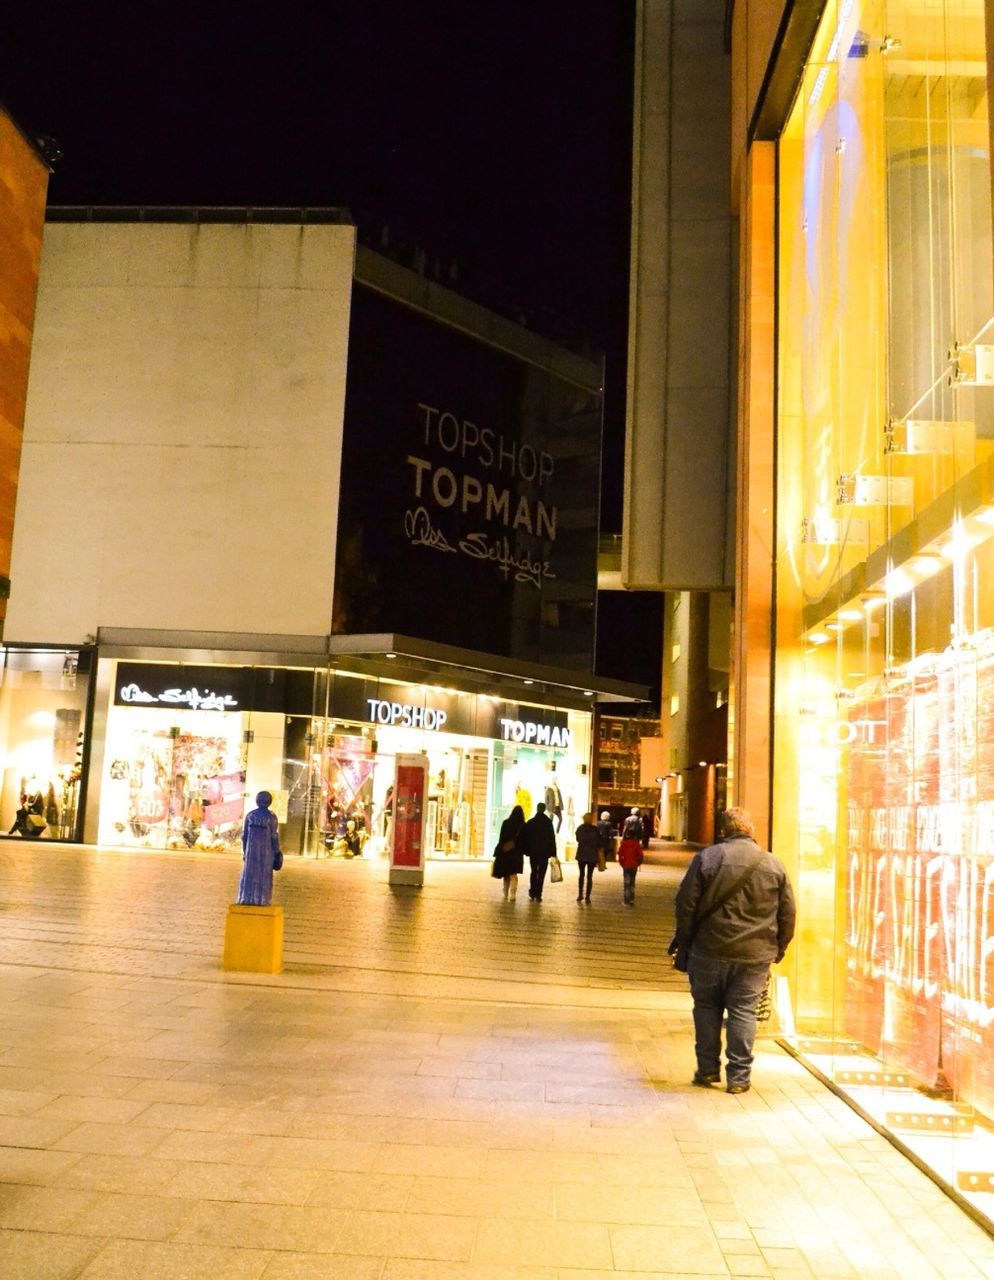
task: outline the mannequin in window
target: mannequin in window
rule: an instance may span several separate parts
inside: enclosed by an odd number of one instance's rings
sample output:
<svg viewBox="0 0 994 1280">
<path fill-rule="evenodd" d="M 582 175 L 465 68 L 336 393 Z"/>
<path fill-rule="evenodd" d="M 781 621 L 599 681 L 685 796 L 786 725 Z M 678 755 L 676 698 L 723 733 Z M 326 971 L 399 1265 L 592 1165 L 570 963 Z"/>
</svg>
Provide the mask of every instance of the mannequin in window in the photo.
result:
<svg viewBox="0 0 994 1280">
<path fill-rule="evenodd" d="M 18 833 L 24 838 L 35 839 L 41 836 L 46 827 L 44 815 L 44 801 L 41 789 L 32 779 L 20 796 L 20 803 L 13 824 L 8 833 L 12 835 Z"/>
<path fill-rule="evenodd" d="M 545 789 L 545 807 L 550 817 L 555 822 L 557 834 L 561 828 L 563 819 L 563 798 L 557 783 L 553 780 Z"/>
</svg>

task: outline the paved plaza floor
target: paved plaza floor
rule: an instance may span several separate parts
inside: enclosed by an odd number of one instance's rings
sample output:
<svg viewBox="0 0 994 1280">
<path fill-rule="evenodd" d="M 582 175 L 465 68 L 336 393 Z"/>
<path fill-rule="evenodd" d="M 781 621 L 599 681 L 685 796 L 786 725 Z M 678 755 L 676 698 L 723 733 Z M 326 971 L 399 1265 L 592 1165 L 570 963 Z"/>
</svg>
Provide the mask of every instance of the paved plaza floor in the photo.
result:
<svg viewBox="0 0 994 1280">
<path fill-rule="evenodd" d="M 512 1280 L 588 1280 L 750 1276 L 803 1280 L 994 1277 L 994 1242 L 936 1186 L 769 1038 L 761 1043 L 752 1092 L 739 1096 L 689 1086 L 694 1054 L 685 981 L 666 962 L 674 889 L 688 854 L 661 847 L 640 874 L 635 907 L 623 905 L 619 868 L 595 876 L 592 904 L 576 904 L 574 867 L 534 905 L 523 880 L 516 903 L 505 903 L 485 865 L 429 864 L 424 890 L 389 889 L 383 862 L 288 860 L 275 891 L 286 912 L 285 973 L 274 977 L 224 974 L 219 963 L 225 913 L 240 872 L 234 856 L 114 852 L 3 841 L 0 845 L 0 1272 L 1 1280 Z"/>
</svg>

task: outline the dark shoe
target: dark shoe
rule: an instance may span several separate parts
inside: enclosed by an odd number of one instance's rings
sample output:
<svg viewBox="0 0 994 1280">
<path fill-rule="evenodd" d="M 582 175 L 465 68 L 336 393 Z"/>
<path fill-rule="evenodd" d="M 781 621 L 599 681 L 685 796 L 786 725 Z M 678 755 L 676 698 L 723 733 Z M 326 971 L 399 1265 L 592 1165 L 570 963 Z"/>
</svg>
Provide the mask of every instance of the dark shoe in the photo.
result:
<svg viewBox="0 0 994 1280">
<path fill-rule="evenodd" d="M 729 1084 L 726 1089 L 726 1092 L 730 1094 L 741 1094 L 750 1090 L 750 1084 L 746 1083 L 747 1084 Z"/>
<path fill-rule="evenodd" d="M 585 902 L 589 903 L 591 899 L 589 894 L 586 894 L 584 900 Z"/>
<path fill-rule="evenodd" d="M 714 1084 L 720 1083 L 720 1074 L 709 1074 L 696 1072 L 692 1080 L 692 1084 L 701 1087 L 709 1087 Z"/>
</svg>

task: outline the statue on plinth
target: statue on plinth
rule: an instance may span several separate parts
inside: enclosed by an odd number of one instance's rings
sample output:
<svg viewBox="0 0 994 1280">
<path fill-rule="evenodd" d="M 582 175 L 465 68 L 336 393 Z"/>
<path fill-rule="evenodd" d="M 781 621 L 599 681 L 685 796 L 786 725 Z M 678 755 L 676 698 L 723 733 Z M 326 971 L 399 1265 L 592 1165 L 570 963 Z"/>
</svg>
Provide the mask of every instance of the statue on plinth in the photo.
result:
<svg viewBox="0 0 994 1280">
<path fill-rule="evenodd" d="M 243 855 L 243 868 L 237 899 L 237 905 L 269 906 L 272 902 L 273 872 L 282 866 L 283 856 L 280 846 L 277 817 L 271 810 L 272 796 L 269 791 L 260 791 L 256 797 L 257 808 L 249 812 L 244 819 L 242 835 Z"/>
</svg>

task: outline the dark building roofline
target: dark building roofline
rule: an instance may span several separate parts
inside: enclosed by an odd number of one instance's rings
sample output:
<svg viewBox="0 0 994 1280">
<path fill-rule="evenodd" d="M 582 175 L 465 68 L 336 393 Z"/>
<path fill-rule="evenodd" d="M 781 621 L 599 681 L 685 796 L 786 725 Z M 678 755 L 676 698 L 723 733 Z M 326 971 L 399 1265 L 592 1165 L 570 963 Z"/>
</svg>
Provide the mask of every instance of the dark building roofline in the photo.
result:
<svg viewBox="0 0 994 1280">
<path fill-rule="evenodd" d="M 50 205 L 45 216 L 48 222 L 67 222 L 233 224 L 253 223 L 262 224 L 294 224 L 355 225 L 351 212 L 346 207 L 264 207 L 242 206 L 148 206 Z"/>
</svg>

